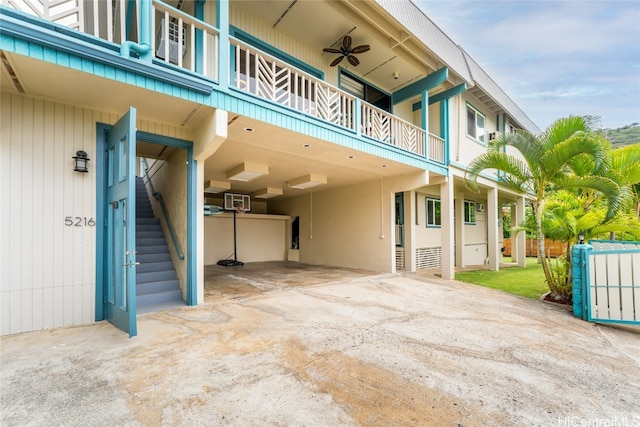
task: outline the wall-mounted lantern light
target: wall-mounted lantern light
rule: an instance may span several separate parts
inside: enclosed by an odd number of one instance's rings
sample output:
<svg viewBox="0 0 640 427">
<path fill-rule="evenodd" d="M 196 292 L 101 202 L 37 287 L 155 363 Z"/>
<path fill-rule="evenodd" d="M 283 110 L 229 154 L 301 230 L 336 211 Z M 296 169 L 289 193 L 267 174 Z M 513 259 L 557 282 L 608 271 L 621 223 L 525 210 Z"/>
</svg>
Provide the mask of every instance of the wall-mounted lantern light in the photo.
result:
<svg viewBox="0 0 640 427">
<path fill-rule="evenodd" d="M 90 160 L 87 155 L 87 153 L 81 150 L 77 150 L 76 155 L 72 157 L 74 160 L 74 171 L 84 173 L 88 172 L 88 163 Z"/>
<path fill-rule="evenodd" d="M 585 240 L 585 233 L 584 231 L 580 231 L 578 235 L 578 243 L 580 244 L 584 244 Z"/>
</svg>

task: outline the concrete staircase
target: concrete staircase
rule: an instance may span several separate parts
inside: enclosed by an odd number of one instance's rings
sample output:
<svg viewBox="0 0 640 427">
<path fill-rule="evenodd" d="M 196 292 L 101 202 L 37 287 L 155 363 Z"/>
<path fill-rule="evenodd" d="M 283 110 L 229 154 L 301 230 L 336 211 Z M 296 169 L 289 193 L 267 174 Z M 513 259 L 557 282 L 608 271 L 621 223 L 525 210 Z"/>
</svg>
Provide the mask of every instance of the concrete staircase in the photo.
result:
<svg viewBox="0 0 640 427">
<path fill-rule="evenodd" d="M 137 254 L 136 259 L 139 264 L 136 269 L 136 291 L 137 313 L 142 314 L 185 305 L 173 263 L 166 242 L 160 221 L 154 217 L 148 194 L 142 178 L 136 176 L 136 238 Z"/>
</svg>

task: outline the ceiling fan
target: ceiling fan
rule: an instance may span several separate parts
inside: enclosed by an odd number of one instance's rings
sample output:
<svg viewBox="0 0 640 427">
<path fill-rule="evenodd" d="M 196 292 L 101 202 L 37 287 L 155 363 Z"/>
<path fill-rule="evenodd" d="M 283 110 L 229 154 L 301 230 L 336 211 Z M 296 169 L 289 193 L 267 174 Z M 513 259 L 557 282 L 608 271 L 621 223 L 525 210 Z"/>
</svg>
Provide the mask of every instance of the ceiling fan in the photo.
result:
<svg viewBox="0 0 640 427">
<path fill-rule="evenodd" d="M 342 45 L 339 49 L 333 48 L 324 48 L 323 51 L 329 53 L 336 53 L 341 54 L 331 62 L 330 66 L 332 67 L 338 64 L 346 57 L 350 64 L 354 66 L 358 66 L 360 62 L 356 56 L 353 55 L 366 52 L 370 50 L 370 46 L 366 44 L 352 47 L 352 40 L 351 36 L 345 35 L 342 41 Z"/>
</svg>

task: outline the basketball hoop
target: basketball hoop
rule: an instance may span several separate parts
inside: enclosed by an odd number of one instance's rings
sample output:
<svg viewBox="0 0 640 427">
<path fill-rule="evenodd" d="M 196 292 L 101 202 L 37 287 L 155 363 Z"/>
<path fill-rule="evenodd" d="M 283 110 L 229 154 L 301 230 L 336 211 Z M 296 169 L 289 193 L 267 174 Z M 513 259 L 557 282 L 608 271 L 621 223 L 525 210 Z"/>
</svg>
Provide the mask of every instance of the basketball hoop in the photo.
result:
<svg viewBox="0 0 640 427">
<path fill-rule="evenodd" d="M 233 238 L 234 246 L 233 259 L 229 259 L 219 260 L 216 264 L 227 267 L 235 267 L 242 266 L 245 264 L 237 259 L 237 236 L 236 215 L 242 213 L 243 215 L 246 211 L 245 205 L 239 203 L 230 209 L 233 213 Z"/>
</svg>

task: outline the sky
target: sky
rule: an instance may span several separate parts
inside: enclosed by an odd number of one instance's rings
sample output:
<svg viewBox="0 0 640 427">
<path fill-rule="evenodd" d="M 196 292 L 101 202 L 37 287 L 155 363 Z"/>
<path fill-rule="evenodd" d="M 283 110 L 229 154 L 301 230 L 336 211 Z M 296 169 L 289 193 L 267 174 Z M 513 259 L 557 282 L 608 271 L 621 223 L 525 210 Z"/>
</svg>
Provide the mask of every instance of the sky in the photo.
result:
<svg viewBox="0 0 640 427">
<path fill-rule="evenodd" d="M 542 131 L 556 119 L 573 115 L 599 116 L 597 127 L 613 129 L 640 122 L 640 0 L 634 0 L 568 0 L 560 1 L 538 0 L 438 0 L 413 0 L 431 20 L 474 59 Z"/>
</svg>

